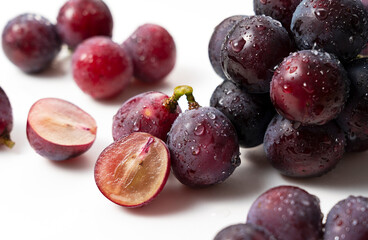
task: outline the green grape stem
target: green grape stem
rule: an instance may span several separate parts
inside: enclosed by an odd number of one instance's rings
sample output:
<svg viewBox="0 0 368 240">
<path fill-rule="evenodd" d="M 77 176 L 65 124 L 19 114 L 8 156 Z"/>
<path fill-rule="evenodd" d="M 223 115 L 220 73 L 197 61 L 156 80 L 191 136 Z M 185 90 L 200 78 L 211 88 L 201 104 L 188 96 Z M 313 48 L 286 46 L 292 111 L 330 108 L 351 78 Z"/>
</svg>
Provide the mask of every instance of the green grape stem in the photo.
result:
<svg viewBox="0 0 368 240">
<path fill-rule="evenodd" d="M 197 109 L 201 106 L 195 101 L 195 99 L 193 95 L 193 88 L 187 85 L 180 85 L 182 86 L 177 86 L 174 90 L 173 96 L 167 99 L 164 104 L 167 109 L 171 112 L 173 112 L 175 111 L 178 104 L 178 101 L 181 96 L 186 95 L 187 100 L 188 102 L 189 110 L 196 109 Z"/>
</svg>

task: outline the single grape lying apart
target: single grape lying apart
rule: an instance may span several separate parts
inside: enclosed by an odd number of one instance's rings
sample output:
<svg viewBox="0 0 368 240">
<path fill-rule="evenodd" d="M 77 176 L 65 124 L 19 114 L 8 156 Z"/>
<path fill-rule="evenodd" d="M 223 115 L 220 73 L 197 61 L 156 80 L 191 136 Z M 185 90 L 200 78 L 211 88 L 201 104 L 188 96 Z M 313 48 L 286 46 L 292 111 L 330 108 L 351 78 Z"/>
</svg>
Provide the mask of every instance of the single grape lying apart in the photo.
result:
<svg viewBox="0 0 368 240">
<path fill-rule="evenodd" d="M 94 36 L 103 36 L 112 37 L 113 19 L 110 11 L 107 5 L 101 0 L 69 0 L 61 7 L 57 17 L 57 22 L 56 26 L 59 34 L 63 41 L 65 43 L 72 49 L 74 49 L 83 41 Z"/>
<path fill-rule="evenodd" d="M 10 61 L 24 72 L 31 73 L 39 72 L 47 68 L 58 54 L 61 48 L 61 40 L 54 25 L 48 20 L 40 15 L 32 14 L 22 14 L 9 21 L 5 27 L 2 34 L 2 45 L 4 52 Z"/>
</svg>

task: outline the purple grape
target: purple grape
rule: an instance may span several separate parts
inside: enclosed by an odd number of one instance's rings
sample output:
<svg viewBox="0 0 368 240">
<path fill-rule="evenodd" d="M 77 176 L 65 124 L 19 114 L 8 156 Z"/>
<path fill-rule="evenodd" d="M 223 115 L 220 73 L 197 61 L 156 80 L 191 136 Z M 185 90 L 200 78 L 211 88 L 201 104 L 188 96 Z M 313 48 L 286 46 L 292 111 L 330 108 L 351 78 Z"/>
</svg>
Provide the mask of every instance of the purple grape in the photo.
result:
<svg viewBox="0 0 368 240">
<path fill-rule="evenodd" d="M 254 93 L 264 93 L 269 91 L 270 85 L 274 67 L 285 57 L 292 51 L 292 46 L 291 41 L 287 32 L 278 21 L 266 16 L 253 16 L 249 17 L 245 17 L 235 24 L 227 36 L 221 51 L 221 61 L 224 72 L 227 78 L 243 86 L 247 92 Z"/>
<path fill-rule="evenodd" d="M 300 188 L 291 186 L 280 186 L 271 189 L 259 196 L 252 205 L 248 213 L 247 222 L 253 224 L 261 226 L 265 228 L 279 240 L 319 240 L 322 236 L 322 221 L 323 215 L 320 208 L 319 199 Z"/>
<path fill-rule="evenodd" d="M 298 6 L 294 12 L 291 25 L 291 29 L 294 35 L 296 43 L 299 49 L 304 49 L 321 48 L 328 52 L 336 55 L 340 60 L 345 62 L 352 59 L 357 56 L 367 43 L 368 33 L 368 14 L 360 0 L 303 0 Z"/>
<path fill-rule="evenodd" d="M 210 102 L 210 106 L 217 108 L 228 117 L 236 129 L 240 146 L 245 147 L 254 147 L 260 144 L 262 144 L 265 132 L 269 123 L 275 114 L 274 108 L 270 100 L 269 94 L 249 94 L 231 81 L 227 80 L 216 88 L 212 95 Z"/>
<path fill-rule="evenodd" d="M 300 122 L 304 125 L 311 124 L 322 125 L 337 117 L 343 108 L 348 96 L 349 88 L 349 82 L 346 71 L 340 63 L 334 56 L 327 53 L 315 50 L 305 50 L 293 53 L 285 59 L 277 68 L 271 82 L 271 99 L 277 111 L 289 120 Z"/>
<path fill-rule="evenodd" d="M 280 21 L 285 28 L 286 30 L 290 31 L 290 27 L 292 16 L 296 8 L 301 1 L 302 0 L 253 0 L 253 2 L 254 12 L 258 15 L 264 15 L 269 16 L 276 20 Z"/>
<path fill-rule="evenodd" d="M 223 72 L 221 64 L 221 48 L 223 43 L 224 43 L 226 36 L 233 26 L 239 21 L 246 16 L 242 15 L 235 15 L 225 19 L 215 27 L 214 32 L 213 32 L 209 42 L 208 51 L 209 59 L 212 66 L 214 70 L 221 78 L 226 79 L 225 75 Z"/>
<path fill-rule="evenodd" d="M 197 109 L 193 109 L 180 114 L 173 124 L 168 136 L 167 143 L 170 150 L 172 161 L 172 170 L 179 181 L 184 184 L 193 187 L 203 187 L 222 182 L 231 175 L 234 170 L 240 164 L 239 151 L 239 146 L 235 129 L 228 118 L 216 108 L 210 107 L 200 107 Z"/>
<path fill-rule="evenodd" d="M 348 198 L 341 201 L 336 204 L 330 211 L 327 216 L 325 225 L 325 229 L 324 240 L 368 240 L 368 198 L 360 196 L 349 196 Z"/>
<path fill-rule="evenodd" d="M 315 125 L 303 126 L 298 123 L 293 123 L 280 116 L 276 116 L 271 122 L 266 132 L 264 142 L 264 146 L 267 158 L 274 168 L 284 175 L 294 177 L 309 177 L 320 176 L 334 168 L 341 159 L 344 153 L 345 141 L 345 137 L 344 133 L 335 122 L 332 121 L 322 126 Z"/>
<path fill-rule="evenodd" d="M 15 144 L 11 141 L 10 136 L 10 132 L 12 131 L 13 125 L 13 118 L 11 105 L 9 100 L 6 94 L 2 88 L 0 86 L 0 145 L 5 145 L 9 147 L 11 147 Z"/>
<path fill-rule="evenodd" d="M 9 60 L 23 71 L 29 73 L 34 73 L 42 71 L 50 65 L 61 49 L 61 41 L 54 25 L 50 21 L 39 15 L 33 14 L 22 14 L 9 21 L 5 27 L 2 34 L 2 46 L 5 53 Z"/>
<path fill-rule="evenodd" d="M 337 121 L 347 135 L 347 144 L 346 151 L 363 151 L 368 149 L 368 141 L 367 143 L 368 135 L 368 58 L 362 58 L 351 61 L 347 66 L 348 75 L 351 82 L 351 89 L 350 96 L 345 107 L 339 116 L 338 115 Z"/>
<path fill-rule="evenodd" d="M 270 234 L 267 230 L 259 226 L 248 223 L 246 224 L 238 224 L 229 226 L 223 229 L 215 236 L 214 240 L 276 240 L 276 238 Z"/>
<path fill-rule="evenodd" d="M 181 111 L 179 106 L 175 107 L 172 111 L 165 107 L 165 103 L 169 98 L 167 95 L 160 92 L 150 92 L 143 93 L 131 98 L 124 103 L 113 118 L 113 137 L 115 141 L 134 132 L 145 132 L 166 141 L 167 135 L 174 121 Z"/>
<path fill-rule="evenodd" d="M 61 8 L 57 17 L 57 29 L 64 43 L 65 43 L 72 49 L 76 48 L 82 41 L 95 36 L 106 36 L 111 38 L 113 26 L 113 19 L 110 11 L 107 5 L 101 0 L 68 0 Z"/>
</svg>

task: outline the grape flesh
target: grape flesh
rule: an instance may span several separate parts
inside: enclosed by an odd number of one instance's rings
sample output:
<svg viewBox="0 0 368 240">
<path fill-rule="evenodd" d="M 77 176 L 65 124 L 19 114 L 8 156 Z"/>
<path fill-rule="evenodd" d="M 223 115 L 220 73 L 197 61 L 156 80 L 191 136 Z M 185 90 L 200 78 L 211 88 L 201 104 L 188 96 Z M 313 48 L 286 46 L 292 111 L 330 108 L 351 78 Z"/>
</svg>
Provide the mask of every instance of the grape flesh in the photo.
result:
<svg viewBox="0 0 368 240">
<path fill-rule="evenodd" d="M 167 143 L 170 150 L 172 161 L 172 168 L 173 172 L 179 181 L 184 184 L 193 187 L 203 187 L 222 182 L 231 175 L 234 170 L 240 164 L 239 151 L 239 146 L 235 129 L 228 118 L 216 108 L 208 107 L 200 107 L 197 109 L 190 110 L 180 114 L 173 124 L 168 136 Z"/>
</svg>

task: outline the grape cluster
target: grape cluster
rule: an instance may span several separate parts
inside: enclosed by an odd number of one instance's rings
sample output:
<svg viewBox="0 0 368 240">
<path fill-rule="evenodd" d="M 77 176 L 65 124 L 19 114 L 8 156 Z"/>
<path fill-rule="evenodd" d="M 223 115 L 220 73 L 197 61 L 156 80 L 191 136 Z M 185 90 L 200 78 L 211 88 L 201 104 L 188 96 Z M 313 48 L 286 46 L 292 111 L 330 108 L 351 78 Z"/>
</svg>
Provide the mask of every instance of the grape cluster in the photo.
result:
<svg viewBox="0 0 368 240">
<path fill-rule="evenodd" d="M 368 108 L 367 96 L 368 76 L 367 68 L 368 58 L 358 58 L 359 53 L 364 54 L 363 50 L 366 45 L 368 36 L 368 12 L 360 0 L 338 0 L 334 1 L 322 0 L 254 0 L 255 16 L 236 15 L 226 18 L 215 28 L 210 40 L 208 50 L 209 58 L 214 70 L 224 81 L 213 93 L 210 104 L 224 113 L 235 126 L 242 147 L 253 147 L 263 143 L 267 158 L 272 165 L 284 175 L 295 177 L 307 177 L 320 176 L 334 168 L 346 152 L 368 150 L 367 112 Z"/>
<path fill-rule="evenodd" d="M 246 223 L 237 224 L 226 227 L 215 236 L 214 240 L 233 240 L 242 239 L 246 240 L 250 239 L 269 240 L 273 239 L 286 240 L 321 240 L 319 239 L 330 240 L 344 239 L 349 240 L 365 240 L 368 236 L 368 198 L 360 196 L 351 196 L 336 203 L 327 215 L 327 219 L 323 223 L 323 214 L 320 208 L 320 202 L 317 197 L 298 187 L 285 185 L 272 188 L 260 195 L 253 203 L 248 212 Z"/>
</svg>

